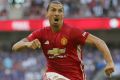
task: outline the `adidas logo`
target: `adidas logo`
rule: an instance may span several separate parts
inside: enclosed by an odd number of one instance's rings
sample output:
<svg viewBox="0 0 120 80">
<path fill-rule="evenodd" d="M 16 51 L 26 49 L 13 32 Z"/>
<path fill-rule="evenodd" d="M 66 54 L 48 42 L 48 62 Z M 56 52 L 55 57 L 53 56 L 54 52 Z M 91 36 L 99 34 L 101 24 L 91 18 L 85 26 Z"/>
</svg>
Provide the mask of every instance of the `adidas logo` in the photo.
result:
<svg viewBox="0 0 120 80">
<path fill-rule="evenodd" d="M 48 39 L 47 42 L 46 40 L 44 44 L 49 44 L 49 43 Z"/>
</svg>

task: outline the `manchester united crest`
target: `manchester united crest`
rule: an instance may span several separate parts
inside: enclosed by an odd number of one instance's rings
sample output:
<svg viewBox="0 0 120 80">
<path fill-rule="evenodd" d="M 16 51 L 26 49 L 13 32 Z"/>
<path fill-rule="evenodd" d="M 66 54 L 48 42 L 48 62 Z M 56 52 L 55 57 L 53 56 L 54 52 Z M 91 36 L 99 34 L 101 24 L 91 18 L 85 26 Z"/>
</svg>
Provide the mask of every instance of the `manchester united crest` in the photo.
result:
<svg viewBox="0 0 120 80">
<path fill-rule="evenodd" d="M 64 47 L 68 42 L 67 38 L 63 37 L 61 39 L 61 43 Z"/>
</svg>

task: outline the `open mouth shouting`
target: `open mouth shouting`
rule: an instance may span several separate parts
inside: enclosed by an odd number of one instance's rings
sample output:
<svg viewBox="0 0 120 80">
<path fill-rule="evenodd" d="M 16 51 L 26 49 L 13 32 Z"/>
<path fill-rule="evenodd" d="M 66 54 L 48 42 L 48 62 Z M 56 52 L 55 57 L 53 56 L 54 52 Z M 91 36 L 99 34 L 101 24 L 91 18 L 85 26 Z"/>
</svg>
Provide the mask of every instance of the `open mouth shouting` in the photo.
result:
<svg viewBox="0 0 120 80">
<path fill-rule="evenodd" d="M 59 21 L 59 19 L 58 18 L 54 18 L 54 22 L 56 25 Z"/>
</svg>

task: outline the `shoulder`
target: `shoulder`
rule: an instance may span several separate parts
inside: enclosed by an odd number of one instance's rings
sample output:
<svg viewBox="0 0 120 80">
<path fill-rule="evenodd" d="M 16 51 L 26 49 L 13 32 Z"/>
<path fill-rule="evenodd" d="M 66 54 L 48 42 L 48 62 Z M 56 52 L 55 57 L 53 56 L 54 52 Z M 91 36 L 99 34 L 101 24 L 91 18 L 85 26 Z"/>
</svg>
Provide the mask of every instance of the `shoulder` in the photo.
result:
<svg viewBox="0 0 120 80">
<path fill-rule="evenodd" d="M 65 23 L 64 25 L 66 29 L 67 27 L 67 31 L 68 30 L 71 32 L 82 32 L 84 30 L 82 30 L 76 26 L 68 24 Z"/>
<path fill-rule="evenodd" d="M 72 28 L 72 25 L 65 23 L 64 22 L 64 27 L 67 28 Z"/>
<path fill-rule="evenodd" d="M 63 31 L 71 32 L 74 28 L 72 25 L 65 23 L 64 24 L 63 29 L 65 30 Z"/>
<path fill-rule="evenodd" d="M 50 30 L 50 26 L 46 27 L 45 27 L 40 30 L 42 31 L 49 31 Z"/>
<path fill-rule="evenodd" d="M 45 28 L 41 28 L 34 31 L 38 33 L 39 33 L 47 31 L 51 30 L 50 29 L 50 27 L 43 27 Z"/>
</svg>

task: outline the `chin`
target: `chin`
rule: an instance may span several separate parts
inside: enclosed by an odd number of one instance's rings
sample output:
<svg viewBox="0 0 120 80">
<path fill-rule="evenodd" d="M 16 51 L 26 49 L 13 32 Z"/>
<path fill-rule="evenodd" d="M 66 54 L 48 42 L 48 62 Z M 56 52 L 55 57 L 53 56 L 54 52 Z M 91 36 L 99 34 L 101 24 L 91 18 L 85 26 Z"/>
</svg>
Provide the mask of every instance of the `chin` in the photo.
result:
<svg viewBox="0 0 120 80">
<path fill-rule="evenodd" d="M 59 24 L 58 23 L 54 23 L 54 26 L 59 26 Z"/>
</svg>

